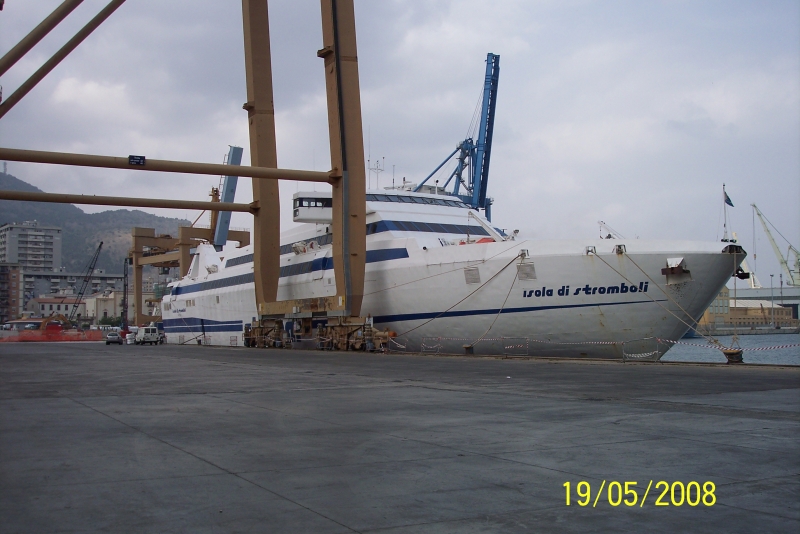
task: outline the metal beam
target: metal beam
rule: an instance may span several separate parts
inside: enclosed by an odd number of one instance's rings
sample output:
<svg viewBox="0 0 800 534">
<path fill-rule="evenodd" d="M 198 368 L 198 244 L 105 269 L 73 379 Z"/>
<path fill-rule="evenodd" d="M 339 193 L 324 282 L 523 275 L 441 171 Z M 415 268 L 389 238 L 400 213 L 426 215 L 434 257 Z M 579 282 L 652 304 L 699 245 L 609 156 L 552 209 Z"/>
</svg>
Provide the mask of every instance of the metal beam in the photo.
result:
<svg viewBox="0 0 800 534">
<path fill-rule="evenodd" d="M 331 158 L 332 167 L 342 170 L 342 180 L 333 184 L 333 255 L 337 295 L 344 298 L 344 312 L 352 316 L 359 316 L 363 299 L 366 249 L 366 212 L 364 154 L 354 8 L 353 0 L 321 0 L 323 43 L 324 47 L 318 51 L 318 56 L 324 58 Z"/>
<path fill-rule="evenodd" d="M 113 0 L 104 8 L 71 39 L 60 49 L 41 67 L 27 80 L 6 100 L 0 103 L 0 118 L 2 118 L 5 114 L 49 73 L 71 52 L 98 27 L 118 8 L 126 1 L 124 0 Z"/>
<path fill-rule="evenodd" d="M 239 176 L 273 180 L 292 180 L 297 181 L 335 183 L 339 177 L 338 171 L 326 172 L 229 165 L 147 159 L 140 164 L 130 164 L 130 157 L 120 157 L 54 152 L 0 148 L 0 160 L 105 168 L 194 174 Z"/>
<path fill-rule="evenodd" d="M 133 227 L 132 232 L 132 249 L 129 255 L 131 258 L 134 300 L 134 324 L 137 325 L 143 324 L 145 317 L 143 313 L 142 284 L 143 267 L 139 262 L 143 255 L 143 245 L 141 241 L 155 239 L 155 230 L 152 228 Z"/>
<path fill-rule="evenodd" d="M 277 168 L 277 156 L 270 47 L 268 8 L 266 0 L 242 0 L 247 101 L 243 107 L 248 113 L 251 165 L 255 168 Z M 253 226 L 255 299 L 258 306 L 277 301 L 280 266 L 280 208 L 278 183 L 254 180 L 252 184 L 254 201 L 262 208 L 254 216 Z M 225 171 L 222 175 L 234 175 Z"/>
<path fill-rule="evenodd" d="M 143 256 L 138 259 L 138 265 L 150 265 L 163 263 L 170 262 L 176 262 L 176 263 L 180 261 L 180 251 L 175 251 L 173 252 L 167 252 L 162 254 L 147 256 Z"/>
<path fill-rule="evenodd" d="M 29 51 L 56 26 L 78 6 L 84 1 L 82 0 L 66 0 L 58 7 L 26 36 L 0 59 L 0 77 L 4 74 L 21 58 Z"/>
<path fill-rule="evenodd" d="M 77 204 L 159 208 L 230 211 L 254 213 L 258 210 L 258 206 L 254 204 L 227 203 L 202 201 L 135 198 L 71 194 L 60 194 L 19 191 L 8 191 L 2 190 L 0 194 L 0 200 L 10 200 Z"/>
</svg>

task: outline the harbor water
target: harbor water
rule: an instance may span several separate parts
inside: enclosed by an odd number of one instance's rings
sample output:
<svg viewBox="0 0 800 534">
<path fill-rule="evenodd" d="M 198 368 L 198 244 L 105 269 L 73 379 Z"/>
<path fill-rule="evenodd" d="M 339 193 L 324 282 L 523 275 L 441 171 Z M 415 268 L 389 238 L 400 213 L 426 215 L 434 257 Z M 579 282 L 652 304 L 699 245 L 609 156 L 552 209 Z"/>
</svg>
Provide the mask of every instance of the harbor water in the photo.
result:
<svg viewBox="0 0 800 534">
<path fill-rule="evenodd" d="M 745 363 L 752 364 L 779 365 L 791 365 L 800 366 L 800 346 L 784 347 L 788 345 L 795 345 L 800 344 L 800 334 L 767 334 L 763 335 L 739 335 L 739 344 L 744 350 L 743 358 Z M 694 362 L 725 363 L 726 359 L 722 352 L 716 349 L 704 337 L 682 339 L 680 344 L 674 345 L 660 360 L 667 362 Z M 723 346 L 730 347 L 732 343 L 732 336 L 720 336 L 716 338 Z"/>
</svg>

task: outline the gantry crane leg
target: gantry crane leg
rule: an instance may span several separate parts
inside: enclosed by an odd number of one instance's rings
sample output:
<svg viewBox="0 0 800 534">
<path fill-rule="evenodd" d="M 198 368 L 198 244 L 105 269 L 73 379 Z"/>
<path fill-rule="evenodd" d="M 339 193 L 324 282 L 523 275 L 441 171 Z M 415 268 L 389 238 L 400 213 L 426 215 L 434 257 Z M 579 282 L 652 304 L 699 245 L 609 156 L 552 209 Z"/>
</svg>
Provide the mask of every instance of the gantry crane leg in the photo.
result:
<svg viewBox="0 0 800 534">
<path fill-rule="evenodd" d="M 353 0 L 321 0 L 323 39 L 324 47 L 317 54 L 325 60 L 325 71 L 331 157 L 332 168 L 341 170 L 343 178 L 333 185 L 333 256 L 336 280 L 337 295 L 344 296 L 344 315 L 355 317 L 360 315 L 363 297 L 366 251 L 366 181 L 356 37 L 355 17 Z"/>
<path fill-rule="evenodd" d="M 251 161 L 251 166 L 277 168 L 277 157 L 271 65 L 268 10 L 266 0 L 242 0 L 247 97 L 244 107 L 248 113 Z M 277 181 L 253 180 L 253 199 L 259 207 L 254 214 L 253 231 L 255 296 L 257 304 L 276 302 L 280 265 L 280 219 L 279 186 Z"/>
</svg>

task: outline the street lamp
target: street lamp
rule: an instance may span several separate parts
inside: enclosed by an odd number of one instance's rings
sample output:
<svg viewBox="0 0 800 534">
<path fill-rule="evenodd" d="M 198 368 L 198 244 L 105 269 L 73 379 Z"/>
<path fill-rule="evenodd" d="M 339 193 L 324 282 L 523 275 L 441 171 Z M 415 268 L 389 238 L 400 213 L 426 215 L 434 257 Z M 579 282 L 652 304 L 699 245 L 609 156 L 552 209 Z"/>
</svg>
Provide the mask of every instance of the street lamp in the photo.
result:
<svg viewBox="0 0 800 534">
<path fill-rule="evenodd" d="M 775 326 L 774 311 L 774 303 L 773 282 L 774 274 L 770 274 L 770 279 L 771 301 L 771 315 L 772 325 L 773 329 Z"/>
</svg>

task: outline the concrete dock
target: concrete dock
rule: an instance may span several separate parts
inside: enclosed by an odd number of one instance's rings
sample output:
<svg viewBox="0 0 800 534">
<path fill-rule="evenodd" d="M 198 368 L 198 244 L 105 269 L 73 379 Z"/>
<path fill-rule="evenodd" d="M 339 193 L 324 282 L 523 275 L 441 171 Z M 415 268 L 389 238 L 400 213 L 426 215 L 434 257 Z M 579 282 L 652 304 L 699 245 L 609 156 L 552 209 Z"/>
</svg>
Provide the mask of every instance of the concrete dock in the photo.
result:
<svg viewBox="0 0 800 534">
<path fill-rule="evenodd" d="M 688 532 L 800 532 L 800 369 L 790 368 L 641 364 L 339 353 L 186 346 L 109 346 L 93 343 L 7 343 L 0 347 L 0 532 L 326 532 Z M 635 505 L 620 504 L 613 481 L 637 483 Z M 693 483 L 714 482 L 713 493 L 681 493 Z M 589 503 L 580 507 L 576 485 L 585 480 L 590 486 Z M 671 485 L 659 507 L 659 480 Z M 567 507 L 564 482 L 571 482 L 571 504 Z"/>
</svg>

